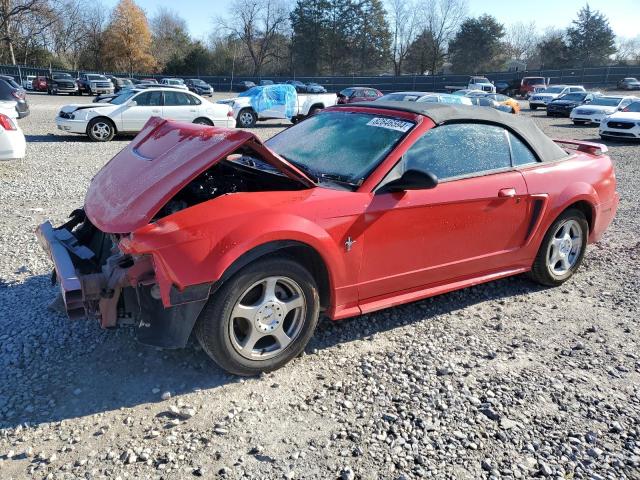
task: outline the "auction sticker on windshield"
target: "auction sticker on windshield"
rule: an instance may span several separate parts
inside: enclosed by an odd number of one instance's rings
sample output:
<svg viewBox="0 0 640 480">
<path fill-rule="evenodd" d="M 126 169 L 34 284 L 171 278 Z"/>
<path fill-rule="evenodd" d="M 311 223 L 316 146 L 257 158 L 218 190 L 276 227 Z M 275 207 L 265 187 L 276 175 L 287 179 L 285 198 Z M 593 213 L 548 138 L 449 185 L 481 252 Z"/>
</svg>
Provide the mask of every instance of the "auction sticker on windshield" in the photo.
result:
<svg viewBox="0 0 640 480">
<path fill-rule="evenodd" d="M 402 132 L 406 132 L 414 125 L 413 123 L 400 120 L 387 118 L 375 117 L 365 125 L 389 129 L 398 131 Z"/>
</svg>

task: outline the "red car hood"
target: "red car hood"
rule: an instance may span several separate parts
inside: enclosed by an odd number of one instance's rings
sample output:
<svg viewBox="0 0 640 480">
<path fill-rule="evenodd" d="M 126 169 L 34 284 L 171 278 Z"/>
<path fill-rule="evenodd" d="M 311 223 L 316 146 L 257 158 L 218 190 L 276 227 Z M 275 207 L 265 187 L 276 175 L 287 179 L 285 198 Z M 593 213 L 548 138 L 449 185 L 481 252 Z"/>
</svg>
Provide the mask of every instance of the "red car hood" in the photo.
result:
<svg viewBox="0 0 640 480">
<path fill-rule="evenodd" d="M 244 145 L 253 149 L 265 160 L 290 177 L 298 180 L 306 186 L 314 186 L 313 182 L 295 167 L 264 146 L 256 136 L 249 132 L 208 127 L 199 125 L 179 123 L 154 117 L 150 119 L 133 141 L 105 165 L 92 180 L 85 199 L 85 211 L 92 224 L 105 233 L 129 233 L 147 224 L 160 209 L 187 184 L 198 175 Z"/>
</svg>

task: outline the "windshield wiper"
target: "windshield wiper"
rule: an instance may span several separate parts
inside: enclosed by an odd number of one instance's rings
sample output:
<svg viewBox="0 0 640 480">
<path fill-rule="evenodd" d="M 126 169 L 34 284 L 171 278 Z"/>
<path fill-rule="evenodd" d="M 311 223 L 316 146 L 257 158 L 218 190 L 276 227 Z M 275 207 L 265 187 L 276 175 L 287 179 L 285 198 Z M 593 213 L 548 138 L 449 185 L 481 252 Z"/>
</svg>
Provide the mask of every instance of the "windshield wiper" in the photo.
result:
<svg viewBox="0 0 640 480">
<path fill-rule="evenodd" d="M 327 173 L 322 173 L 320 176 L 320 180 L 328 180 L 330 181 L 348 185 L 354 187 L 358 187 L 361 183 L 356 183 L 347 178 L 348 177 L 337 174 Z"/>
<path fill-rule="evenodd" d="M 300 170 L 307 176 L 316 184 L 320 181 L 319 180 L 318 174 L 313 171 L 307 167 L 303 165 L 293 161 L 290 159 L 281 154 L 278 154 L 288 162 L 293 165 Z"/>
</svg>

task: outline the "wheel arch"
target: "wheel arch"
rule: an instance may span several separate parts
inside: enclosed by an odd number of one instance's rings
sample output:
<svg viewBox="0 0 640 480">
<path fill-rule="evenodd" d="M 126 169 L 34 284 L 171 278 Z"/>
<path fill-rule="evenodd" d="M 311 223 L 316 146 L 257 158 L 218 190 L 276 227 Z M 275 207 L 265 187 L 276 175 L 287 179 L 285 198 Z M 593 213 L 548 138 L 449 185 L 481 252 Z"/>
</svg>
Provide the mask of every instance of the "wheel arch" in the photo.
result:
<svg viewBox="0 0 640 480">
<path fill-rule="evenodd" d="M 269 255 L 279 255 L 286 256 L 298 262 L 306 268 L 315 279 L 319 290 L 320 304 L 323 309 L 328 308 L 331 303 L 331 282 L 329 270 L 327 264 L 320 253 L 315 248 L 308 244 L 297 240 L 275 240 L 257 246 L 239 256 L 231 265 L 230 264 L 216 283 L 216 287 L 218 287 L 243 268 L 256 261 Z"/>
</svg>

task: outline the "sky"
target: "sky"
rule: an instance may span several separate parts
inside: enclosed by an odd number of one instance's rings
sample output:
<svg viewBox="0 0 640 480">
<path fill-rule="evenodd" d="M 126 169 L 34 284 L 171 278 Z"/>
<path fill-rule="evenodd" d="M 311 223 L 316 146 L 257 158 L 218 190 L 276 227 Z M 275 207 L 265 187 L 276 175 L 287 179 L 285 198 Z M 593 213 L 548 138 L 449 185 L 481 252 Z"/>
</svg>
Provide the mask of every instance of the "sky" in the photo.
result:
<svg viewBox="0 0 640 480">
<path fill-rule="evenodd" d="M 469 15 L 476 16 L 486 13 L 493 15 L 501 22 L 507 25 L 517 22 L 529 23 L 534 20 L 540 30 L 550 27 L 566 28 L 575 17 L 578 10 L 585 5 L 586 0 L 536 0 L 532 1 L 496 0 L 468 0 Z M 229 0 L 167 0 L 135 0 L 151 17 L 162 6 L 175 11 L 186 20 L 192 36 L 197 39 L 206 39 L 214 27 L 213 18 L 227 15 Z M 633 38 L 640 36 L 640 0 L 589 0 L 589 5 L 605 14 L 608 18 L 615 34 L 619 36 Z M 106 5 L 113 6 L 118 0 L 105 0 Z"/>
</svg>

